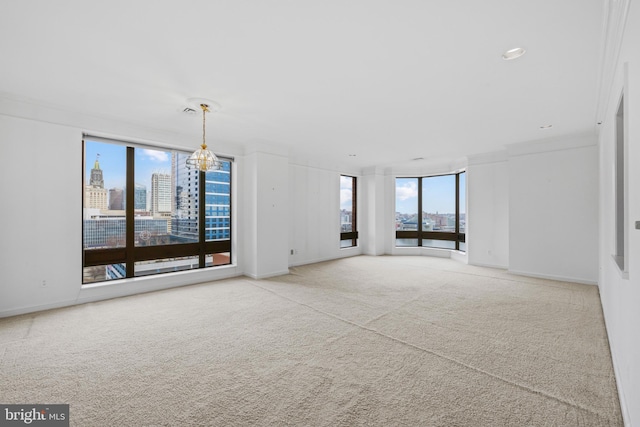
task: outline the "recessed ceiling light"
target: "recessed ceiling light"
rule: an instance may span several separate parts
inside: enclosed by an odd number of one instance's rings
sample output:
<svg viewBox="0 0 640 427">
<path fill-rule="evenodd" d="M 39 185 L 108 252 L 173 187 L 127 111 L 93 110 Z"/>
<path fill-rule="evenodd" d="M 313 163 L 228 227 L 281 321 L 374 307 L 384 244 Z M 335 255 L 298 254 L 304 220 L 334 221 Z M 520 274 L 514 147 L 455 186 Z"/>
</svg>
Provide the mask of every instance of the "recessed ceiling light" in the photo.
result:
<svg viewBox="0 0 640 427">
<path fill-rule="evenodd" d="M 505 60 L 512 60 L 521 57 L 527 51 L 523 48 L 515 48 L 507 51 L 503 53 L 502 58 Z"/>
<path fill-rule="evenodd" d="M 546 125 L 540 126 L 540 129 L 547 129 L 552 128 L 553 125 L 552 124 L 548 124 Z"/>
</svg>

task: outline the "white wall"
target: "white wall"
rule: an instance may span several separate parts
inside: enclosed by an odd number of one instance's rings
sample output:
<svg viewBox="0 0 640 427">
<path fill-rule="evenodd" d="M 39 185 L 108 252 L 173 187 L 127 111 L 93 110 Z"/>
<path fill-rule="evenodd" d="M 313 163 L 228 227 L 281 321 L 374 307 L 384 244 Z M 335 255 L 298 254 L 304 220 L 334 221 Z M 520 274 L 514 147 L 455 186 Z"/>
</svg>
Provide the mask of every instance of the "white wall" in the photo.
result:
<svg viewBox="0 0 640 427">
<path fill-rule="evenodd" d="M 383 171 L 376 168 L 371 168 L 363 172 L 362 182 L 360 194 L 360 216 L 362 223 L 360 227 L 361 233 L 361 241 L 363 253 L 370 255 L 381 255 L 385 253 L 385 244 L 387 236 L 388 223 L 385 220 L 385 208 L 386 204 L 384 182 L 385 179 Z M 362 226 L 366 224 L 366 228 Z"/>
<path fill-rule="evenodd" d="M 181 272 L 82 286 L 82 242 L 81 229 L 82 207 L 82 134 L 86 133 L 171 148 L 190 149 L 186 135 L 171 134 L 39 105 L 24 100 L 0 97 L 0 120 L 1 196 L 8 203 L 2 210 L 2 230 L 0 268 L 0 317 L 236 276 L 244 274 L 259 278 L 287 273 L 289 266 L 361 254 L 362 246 L 340 249 L 339 178 L 341 173 L 359 177 L 359 204 L 379 206 L 382 201 L 368 199 L 357 170 L 291 164 L 286 152 L 270 147 L 263 153 L 264 144 L 255 144 L 247 153 L 242 146 L 216 143 L 219 153 L 234 157 L 234 184 L 232 188 L 235 207 L 233 214 L 233 265 L 204 270 Z M 360 233 L 368 228 L 368 215 L 359 213 Z"/>
<path fill-rule="evenodd" d="M 585 134 L 542 140 L 536 143 L 518 144 L 509 147 L 509 271 L 520 274 L 591 284 L 596 284 L 598 279 L 597 261 L 598 233 L 598 153 L 595 134 Z"/>
<path fill-rule="evenodd" d="M 469 165 L 467 169 L 467 193 L 468 197 L 467 212 L 467 246 L 469 263 L 475 265 L 494 267 L 505 269 L 509 267 L 509 178 L 506 152 L 498 152 L 469 158 Z"/>
<path fill-rule="evenodd" d="M 611 88 L 602 101 L 599 138 L 600 150 L 600 173 L 599 177 L 600 205 L 599 286 L 616 375 L 621 403 L 626 426 L 640 425 L 640 335 L 637 330 L 640 325 L 640 230 L 635 229 L 635 221 L 640 221 L 640 42 L 640 4 L 636 2 L 630 4 L 626 18 L 626 26 L 623 26 L 627 0 L 612 3 L 610 18 L 617 18 L 610 29 L 608 50 L 604 56 L 615 60 L 619 49 L 619 58 L 607 65 L 611 68 L 603 73 L 610 78 L 603 82 L 604 88 Z M 621 273 L 612 257 L 615 252 L 615 120 L 619 99 L 624 90 L 625 97 L 625 114 L 626 124 L 625 133 L 627 149 L 626 236 L 628 243 L 628 276 Z M 621 44 L 615 34 L 617 29 L 624 30 Z"/>
<path fill-rule="evenodd" d="M 304 165 L 290 164 L 288 169 L 289 177 L 290 208 L 288 217 L 289 223 L 289 264 L 293 266 L 350 256 L 362 254 L 362 238 L 360 238 L 358 247 L 340 249 L 340 172 L 333 170 Z M 362 179 L 358 177 L 358 207 L 367 206 L 366 197 L 361 197 Z M 367 228 L 367 218 L 360 213 L 358 217 L 358 228 L 361 235 Z"/>
<path fill-rule="evenodd" d="M 243 211 L 243 221 L 238 227 L 245 229 L 244 274 L 254 278 L 264 278 L 288 273 L 289 194 L 288 181 L 288 158 L 283 155 L 259 152 L 253 152 L 245 157 L 244 185 L 242 191 L 245 204 Z"/>
<path fill-rule="evenodd" d="M 235 266 L 189 272 L 171 273 L 153 277 L 143 277 L 112 282 L 107 285 L 82 286 L 82 175 L 82 131 L 93 130 L 97 133 L 118 135 L 125 133 L 140 138 L 146 137 L 167 145 L 178 146 L 177 142 L 181 137 L 174 135 L 162 135 L 121 124 L 94 119 L 22 104 L 0 98 L 0 192 L 3 202 L 1 211 L 0 268 L 0 317 L 189 284 L 239 275 L 241 271 Z M 35 120 L 9 116 L 8 113 L 30 115 L 40 118 Z M 49 121 L 78 124 L 53 124 Z"/>
<path fill-rule="evenodd" d="M 0 260 L 0 315 L 9 310 L 35 306 L 53 306 L 74 301 L 79 295 L 81 276 L 81 252 L 82 190 L 79 180 L 81 176 L 81 132 L 72 128 L 8 117 L 0 115 L 0 158 L 2 162 L 0 169 L 0 192 L 3 201 L 1 221 Z M 42 287 L 42 281 L 46 281 L 46 286 Z"/>
</svg>

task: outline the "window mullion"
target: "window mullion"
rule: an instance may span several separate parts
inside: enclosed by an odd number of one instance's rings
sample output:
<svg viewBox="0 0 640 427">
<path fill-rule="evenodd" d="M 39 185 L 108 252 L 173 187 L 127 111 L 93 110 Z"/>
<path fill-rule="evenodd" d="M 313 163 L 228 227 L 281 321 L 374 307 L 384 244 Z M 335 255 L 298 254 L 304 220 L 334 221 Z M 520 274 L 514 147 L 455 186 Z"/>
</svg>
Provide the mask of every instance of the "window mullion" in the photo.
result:
<svg viewBox="0 0 640 427">
<path fill-rule="evenodd" d="M 127 147 L 126 152 L 126 190 L 125 194 L 126 202 L 125 212 L 126 226 L 125 232 L 126 246 L 126 277 L 130 278 L 135 276 L 135 219 L 134 215 L 135 201 L 135 176 L 134 172 L 135 164 L 135 149 L 132 147 Z"/>
<path fill-rule="evenodd" d="M 200 171 L 198 175 L 199 182 L 198 191 L 198 227 L 199 245 L 200 249 L 199 254 L 199 268 L 204 268 L 206 264 L 205 241 L 205 228 L 206 220 L 205 216 L 206 208 L 206 172 Z"/>
<path fill-rule="evenodd" d="M 357 232 L 357 180 L 355 176 L 352 179 L 352 232 Z M 357 239 L 354 237 L 352 240 L 352 246 L 357 246 Z"/>
<path fill-rule="evenodd" d="M 417 225 L 418 237 L 417 246 L 420 247 L 422 246 L 422 235 L 423 227 L 422 229 L 423 219 L 423 207 L 422 209 L 423 204 L 422 195 L 423 195 L 422 190 L 423 178 L 418 178 L 418 212 Z"/>
<path fill-rule="evenodd" d="M 460 173 L 456 173 L 455 178 L 455 232 L 456 236 L 455 245 L 455 250 L 459 250 L 459 234 L 460 228 L 459 230 L 460 216 L 460 193 L 459 189 L 460 181 Z"/>
</svg>

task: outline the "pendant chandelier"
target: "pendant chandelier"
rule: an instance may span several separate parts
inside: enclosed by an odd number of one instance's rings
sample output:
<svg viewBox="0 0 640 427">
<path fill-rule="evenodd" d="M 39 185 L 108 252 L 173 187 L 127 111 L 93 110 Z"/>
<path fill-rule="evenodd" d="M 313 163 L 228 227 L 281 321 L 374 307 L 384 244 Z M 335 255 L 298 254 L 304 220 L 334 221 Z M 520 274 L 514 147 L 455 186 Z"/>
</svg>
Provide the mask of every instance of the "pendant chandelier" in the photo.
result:
<svg viewBox="0 0 640 427">
<path fill-rule="evenodd" d="M 187 168 L 203 172 L 217 170 L 221 169 L 221 163 L 215 154 L 207 148 L 206 141 L 206 113 L 210 112 L 209 105 L 205 103 L 200 103 L 199 105 L 202 110 L 202 115 L 203 119 L 202 124 L 202 142 L 201 147 L 194 152 L 186 161 Z"/>
</svg>

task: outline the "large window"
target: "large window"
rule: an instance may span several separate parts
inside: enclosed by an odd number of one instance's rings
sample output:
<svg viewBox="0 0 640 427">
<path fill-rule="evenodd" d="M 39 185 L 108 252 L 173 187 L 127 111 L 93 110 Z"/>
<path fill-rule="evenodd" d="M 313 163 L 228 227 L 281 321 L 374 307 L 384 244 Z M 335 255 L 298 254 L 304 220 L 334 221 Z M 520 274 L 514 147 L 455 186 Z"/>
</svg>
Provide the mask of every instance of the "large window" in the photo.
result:
<svg viewBox="0 0 640 427">
<path fill-rule="evenodd" d="M 357 227 L 357 181 L 356 177 L 346 176 L 342 175 L 340 178 L 340 243 L 341 248 L 357 246 L 357 240 L 358 236 Z"/>
<path fill-rule="evenodd" d="M 466 188 L 465 173 L 461 173 L 426 177 L 396 178 L 396 247 L 414 247 L 419 246 L 466 251 L 465 239 L 466 219 L 465 192 Z"/>
<path fill-rule="evenodd" d="M 222 159 L 222 170 L 203 173 L 187 169 L 185 162 L 190 153 L 146 147 L 87 137 L 84 144 L 83 259 L 83 284 L 117 279 L 230 264 L 231 260 L 231 159 Z"/>
</svg>

